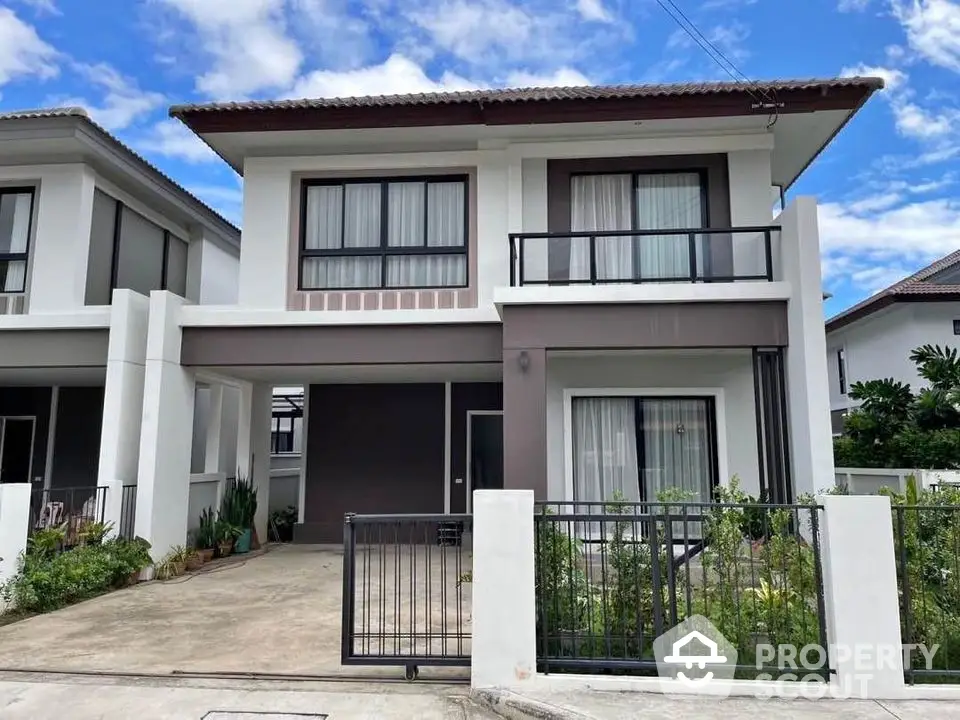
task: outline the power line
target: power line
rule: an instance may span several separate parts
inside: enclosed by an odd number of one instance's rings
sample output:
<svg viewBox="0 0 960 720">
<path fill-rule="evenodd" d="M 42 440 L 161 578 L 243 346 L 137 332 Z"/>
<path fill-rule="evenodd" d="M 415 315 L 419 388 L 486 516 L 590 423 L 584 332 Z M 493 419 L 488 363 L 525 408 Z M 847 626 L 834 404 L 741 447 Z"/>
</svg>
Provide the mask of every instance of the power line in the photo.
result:
<svg viewBox="0 0 960 720">
<path fill-rule="evenodd" d="M 657 0 L 658 4 L 677 24 L 720 68 L 736 82 L 747 85 L 746 90 L 756 103 L 758 108 L 770 109 L 772 113 L 768 127 L 772 126 L 776 121 L 780 106 L 775 93 L 761 87 L 742 72 L 733 61 L 728 58 L 718 47 L 705 36 L 693 22 L 673 0 Z"/>
</svg>

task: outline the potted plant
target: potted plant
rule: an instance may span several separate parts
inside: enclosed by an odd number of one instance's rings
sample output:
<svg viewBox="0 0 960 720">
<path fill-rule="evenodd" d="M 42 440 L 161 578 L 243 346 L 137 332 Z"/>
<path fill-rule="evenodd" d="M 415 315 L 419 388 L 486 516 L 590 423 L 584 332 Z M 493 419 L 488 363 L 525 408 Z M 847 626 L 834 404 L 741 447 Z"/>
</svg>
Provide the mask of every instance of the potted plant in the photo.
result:
<svg viewBox="0 0 960 720">
<path fill-rule="evenodd" d="M 268 535 L 272 541 L 286 543 L 292 541 L 293 535 L 293 528 L 297 521 L 298 514 L 296 506 L 290 505 L 283 509 L 274 510 L 270 515 L 268 530 Z"/>
<path fill-rule="evenodd" d="M 239 475 L 238 477 L 230 479 L 225 487 L 221 503 L 220 514 L 221 518 L 240 530 L 234 546 L 234 552 L 241 553 L 250 552 L 253 536 L 253 526 L 258 504 L 257 499 L 257 490 L 250 480 Z"/>
<path fill-rule="evenodd" d="M 217 546 L 216 525 L 217 521 L 214 512 L 212 508 L 205 508 L 200 515 L 200 523 L 195 535 L 194 542 L 197 552 L 203 564 L 212 560 Z"/>
<path fill-rule="evenodd" d="M 170 579 L 181 575 L 185 572 L 187 564 L 186 560 L 190 551 L 183 546 L 174 546 L 157 565 L 155 572 L 156 577 L 161 580 Z"/>
<path fill-rule="evenodd" d="M 216 526 L 216 537 L 218 556 L 222 558 L 230 555 L 233 550 L 236 539 L 241 535 L 243 531 L 229 522 L 223 519 L 218 519 Z"/>
</svg>

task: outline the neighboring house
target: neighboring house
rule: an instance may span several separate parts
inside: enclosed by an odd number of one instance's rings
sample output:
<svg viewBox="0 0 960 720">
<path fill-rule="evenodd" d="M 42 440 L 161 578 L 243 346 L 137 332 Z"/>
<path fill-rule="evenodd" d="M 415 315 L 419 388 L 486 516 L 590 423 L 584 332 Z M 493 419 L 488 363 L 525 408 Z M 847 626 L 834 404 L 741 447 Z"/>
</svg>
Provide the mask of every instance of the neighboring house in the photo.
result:
<svg viewBox="0 0 960 720">
<path fill-rule="evenodd" d="M 199 305 L 236 303 L 240 234 L 237 228 L 94 123 L 81 108 L 0 113 L 0 483 L 33 483 L 35 490 L 79 488 L 74 494 L 60 493 L 58 501 L 82 505 L 97 485 L 136 484 L 148 319 L 148 293 L 164 289 Z"/>
<path fill-rule="evenodd" d="M 924 385 L 910 356 L 912 350 L 926 344 L 960 347 L 960 251 L 956 251 L 831 318 L 826 322 L 828 370 L 829 374 L 831 422 L 834 435 L 842 432 L 844 415 L 858 404 L 847 395 L 853 382 L 890 378 L 918 387 Z"/>
<path fill-rule="evenodd" d="M 272 414 L 272 386 L 305 386 L 297 541 L 340 542 L 344 513 L 470 512 L 472 489 L 531 488 L 540 500 L 603 502 L 619 491 L 628 499 L 654 499 L 663 488 L 681 488 L 706 501 L 716 485 L 738 475 L 747 490 L 781 502 L 828 484 L 833 475 L 816 204 L 800 197 L 773 218 L 773 188 L 783 194 L 882 82 L 868 77 L 827 80 L 514 90 L 179 106 L 170 110 L 245 178 L 238 305 L 206 308 L 165 293 L 152 294 L 140 452 L 137 530 L 161 550 L 183 540 L 191 422 L 197 381 L 216 377 L 241 389 L 238 460 L 267 494 Z"/>
</svg>

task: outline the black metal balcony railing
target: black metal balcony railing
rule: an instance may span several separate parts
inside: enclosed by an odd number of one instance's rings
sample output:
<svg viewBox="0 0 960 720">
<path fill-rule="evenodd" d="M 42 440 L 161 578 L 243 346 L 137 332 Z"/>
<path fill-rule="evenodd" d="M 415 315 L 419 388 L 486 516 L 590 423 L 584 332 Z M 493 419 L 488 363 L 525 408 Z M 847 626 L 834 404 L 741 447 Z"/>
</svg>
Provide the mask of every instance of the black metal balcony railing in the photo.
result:
<svg viewBox="0 0 960 720">
<path fill-rule="evenodd" d="M 773 236 L 781 231 L 779 225 L 731 228 L 694 228 L 690 229 L 514 233 L 509 235 L 511 253 L 510 286 L 555 285 L 577 285 L 767 281 L 773 281 Z"/>
</svg>

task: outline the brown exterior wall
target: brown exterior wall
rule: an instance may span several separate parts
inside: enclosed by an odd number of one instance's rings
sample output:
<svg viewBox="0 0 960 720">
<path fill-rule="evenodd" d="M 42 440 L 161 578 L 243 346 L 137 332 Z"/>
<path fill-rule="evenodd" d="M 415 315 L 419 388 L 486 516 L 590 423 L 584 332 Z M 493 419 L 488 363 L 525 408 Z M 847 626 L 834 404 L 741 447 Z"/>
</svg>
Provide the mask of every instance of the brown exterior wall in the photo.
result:
<svg viewBox="0 0 960 720">
<path fill-rule="evenodd" d="M 469 167 L 429 169 L 390 169 L 371 171 L 341 171 L 298 173 L 292 174 L 290 235 L 288 249 L 288 288 L 288 310 L 366 310 L 445 307 L 477 308 L 477 256 L 478 252 L 476 168 Z M 468 224 L 467 251 L 468 287 L 448 290 L 438 289 L 418 290 L 414 288 L 399 290 L 359 291 L 300 291 L 298 282 L 299 254 L 301 235 L 301 208 L 303 200 L 303 181 L 311 179 L 351 179 L 365 177 L 381 179 L 390 177 L 460 175 L 468 175 L 467 200 Z M 401 303 L 401 294 L 407 298 L 407 304 Z"/>
<path fill-rule="evenodd" d="M 451 513 L 466 513 L 466 477 L 468 460 L 467 451 L 467 412 L 471 410 L 503 410 L 503 383 L 453 383 L 451 389 Z M 455 479 L 462 479 L 461 483 L 455 483 Z"/>
<path fill-rule="evenodd" d="M 304 523 L 296 527 L 295 541 L 311 543 L 340 543 L 343 537 L 344 513 L 442 513 L 444 496 L 445 392 L 443 384 L 419 384 L 311 385 L 309 391 L 309 418 L 307 439 L 304 511 Z"/>
<path fill-rule="evenodd" d="M 502 355 L 502 326 L 498 323 L 341 326 L 233 327 L 185 327 L 182 336 L 181 363 L 186 366 L 298 365 L 472 363 L 500 363 Z"/>
<path fill-rule="evenodd" d="M 787 346 L 786 302 L 714 302 L 710 303 L 635 303 L 505 306 L 503 310 L 504 326 L 504 372 L 506 378 L 507 348 L 594 349 L 764 347 Z"/>
<path fill-rule="evenodd" d="M 0 368 L 104 367 L 106 363 L 109 330 L 105 328 L 98 329 L 40 330 L 3 330 L 0 334 Z"/>
<path fill-rule="evenodd" d="M 505 347 L 503 369 L 504 416 L 504 489 L 533 489 L 537 501 L 547 500 L 546 359 L 546 351 L 542 348 L 516 349 Z"/>
</svg>

